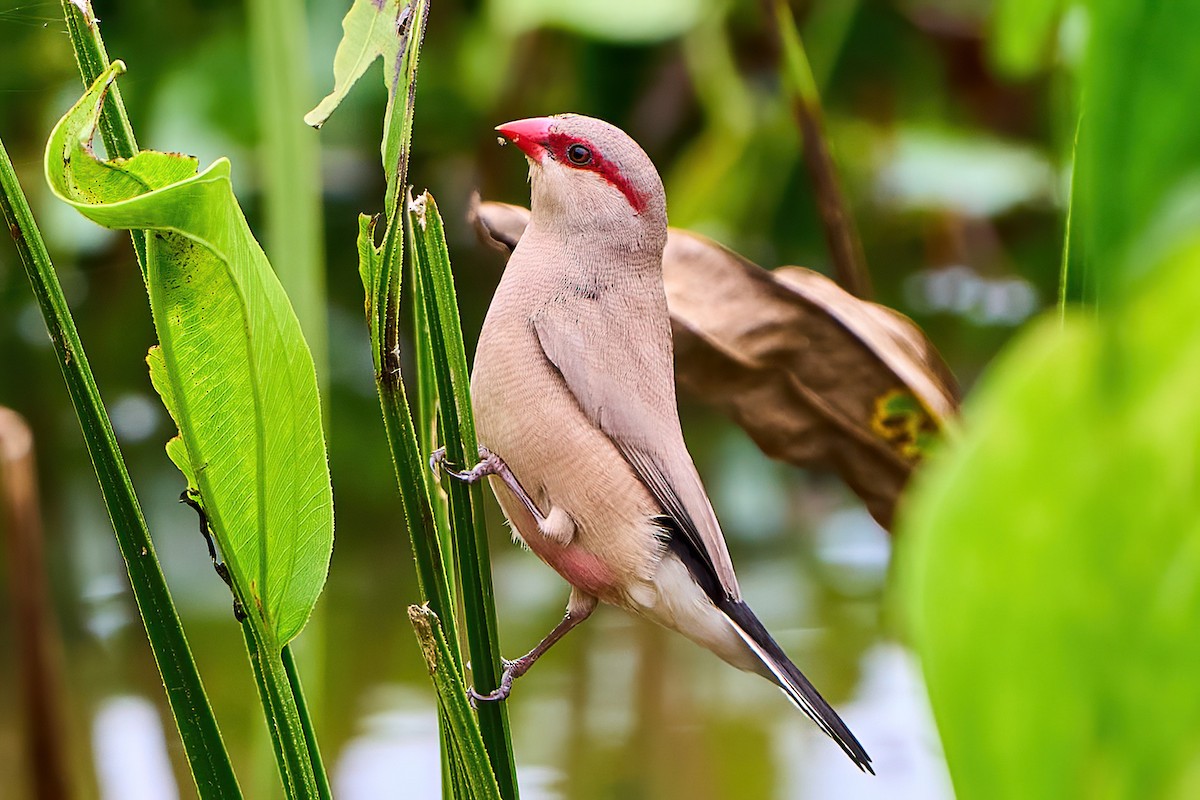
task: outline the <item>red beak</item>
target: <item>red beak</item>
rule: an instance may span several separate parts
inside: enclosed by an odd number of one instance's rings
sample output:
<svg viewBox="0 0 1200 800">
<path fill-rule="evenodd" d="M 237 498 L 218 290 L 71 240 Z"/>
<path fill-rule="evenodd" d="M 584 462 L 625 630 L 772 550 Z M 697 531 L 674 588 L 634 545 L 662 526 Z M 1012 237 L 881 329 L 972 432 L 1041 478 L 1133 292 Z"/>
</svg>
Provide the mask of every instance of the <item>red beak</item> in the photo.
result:
<svg viewBox="0 0 1200 800">
<path fill-rule="evenodd" d="M 508 122 L 496 127 L 496 130 L 511 141 L 531 159 L 539 163 L 543 160 L 549 141 L 551 125 L 556 121 L 549 117 L 536 117 Z"/>
</svg>

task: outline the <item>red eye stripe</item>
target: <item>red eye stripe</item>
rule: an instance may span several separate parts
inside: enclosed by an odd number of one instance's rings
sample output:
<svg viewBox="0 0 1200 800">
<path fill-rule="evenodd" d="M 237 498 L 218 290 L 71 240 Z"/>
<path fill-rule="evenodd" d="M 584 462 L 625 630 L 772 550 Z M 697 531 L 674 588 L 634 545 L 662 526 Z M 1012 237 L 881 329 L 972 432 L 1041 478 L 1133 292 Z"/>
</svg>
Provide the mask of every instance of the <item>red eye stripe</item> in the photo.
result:
<svg viewBox="0 0 1200 800">
<path fill-rule="evenodd" d="M 612 185 L 621 191 L 634 211 L 639 214 L 645 209 L 645 199 L 613 162 L 607 160 L 588 140 L 551 130 L 546 143 L 547 148 L 554 158 L 569 168 L 595 172 Z M 573 164 L 567 157 L 567 149 L 574 144 L 582 144 L 590 150 L 592 157 L 589 163 L 582 165 Z"/>
</svg>

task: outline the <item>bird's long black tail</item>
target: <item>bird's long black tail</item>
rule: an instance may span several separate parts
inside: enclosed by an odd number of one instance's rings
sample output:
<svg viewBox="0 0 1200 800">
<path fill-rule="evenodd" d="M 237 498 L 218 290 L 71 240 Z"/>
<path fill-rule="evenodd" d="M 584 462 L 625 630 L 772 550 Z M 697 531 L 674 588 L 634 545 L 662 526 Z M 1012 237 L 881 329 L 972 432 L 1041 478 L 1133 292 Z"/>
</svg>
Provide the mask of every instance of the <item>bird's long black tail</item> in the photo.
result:
<svg viewBox="0 0 1200 800">
<path fill-rule="evenodd" d="M 788 657 L 745 602 L 723 599 L 718 605 L 728 617 L 738 633 L 766 667 L 789 699 L 835 741 L 860 769 L 873 774 L 871 759 L 857 739 L 838 715 Z"/>
</svg>

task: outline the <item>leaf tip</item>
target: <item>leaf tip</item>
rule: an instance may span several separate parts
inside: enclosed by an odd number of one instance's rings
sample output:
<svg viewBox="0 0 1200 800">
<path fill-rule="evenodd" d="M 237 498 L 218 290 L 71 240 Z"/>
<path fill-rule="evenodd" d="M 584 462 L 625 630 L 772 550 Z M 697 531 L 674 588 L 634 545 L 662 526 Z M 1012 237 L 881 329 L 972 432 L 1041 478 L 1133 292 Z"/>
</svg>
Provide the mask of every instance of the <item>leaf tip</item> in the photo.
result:
<svg viewBox="0 0 1200 800">
<path fill-rule="evenodd" d="M 315 129 L 319 130 L 328 119 L 328 115 L 322 112 L 321 106 L 317 106 L 304 115 L 303 120 L 306 124 Z"/>
</svg>

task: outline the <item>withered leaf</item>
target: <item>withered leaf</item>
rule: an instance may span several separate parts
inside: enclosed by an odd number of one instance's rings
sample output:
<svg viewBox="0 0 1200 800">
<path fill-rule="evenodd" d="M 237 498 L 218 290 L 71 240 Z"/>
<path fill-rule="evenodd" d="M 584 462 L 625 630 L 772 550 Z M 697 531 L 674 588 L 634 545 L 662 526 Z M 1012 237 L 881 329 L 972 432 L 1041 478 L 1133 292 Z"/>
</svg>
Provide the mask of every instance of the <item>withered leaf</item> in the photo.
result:
<svg viewBox="0 0 1200 800">
<path fill-rule="evenodd" d="M 910 319 L 887 307 L 858 299 L 821 274 L 794 266 L 768 271 L 701 235 L 671 228 L 664 255 L 664 284 L 673 327 L 677 383 L 682 389 L 718 407 L 741 426 L 767 455 L 802 467 L 833 469 L 861 498 L 882 526 L 890 527 L 897 500 L 928 444 L 957 409 L 957 388 L 952 375 L 927 337 Z M 527 208 L 478 200 L 472 204 L 472 221 L 483 242 L 511 253 L 529 220 Z"/>
</svg>

